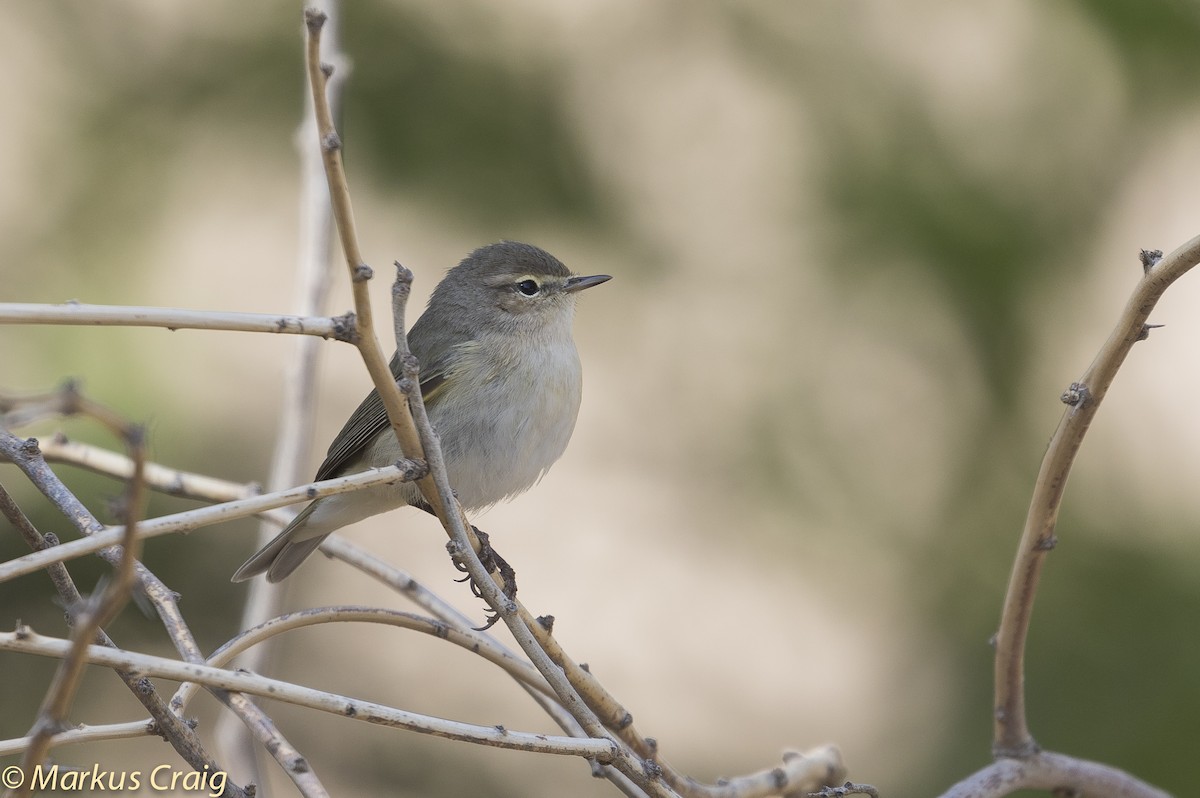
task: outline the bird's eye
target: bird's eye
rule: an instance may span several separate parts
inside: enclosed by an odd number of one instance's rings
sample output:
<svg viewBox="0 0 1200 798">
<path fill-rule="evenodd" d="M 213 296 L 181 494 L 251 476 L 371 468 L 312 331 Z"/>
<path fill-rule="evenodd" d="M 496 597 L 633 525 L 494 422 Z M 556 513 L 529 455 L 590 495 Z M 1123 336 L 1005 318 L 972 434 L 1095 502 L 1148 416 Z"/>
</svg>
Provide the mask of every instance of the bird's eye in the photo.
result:
<svg viewBox="0 0 1200 798">
<path fill-rule="evenodd" d="M 530 297 L 536 296 L 540 291 L 540 286 L 536 280 L 530 279 L 526 279 L 516 283 L 515 287 L 519 292 L 525 296 Z"/>
</svg>

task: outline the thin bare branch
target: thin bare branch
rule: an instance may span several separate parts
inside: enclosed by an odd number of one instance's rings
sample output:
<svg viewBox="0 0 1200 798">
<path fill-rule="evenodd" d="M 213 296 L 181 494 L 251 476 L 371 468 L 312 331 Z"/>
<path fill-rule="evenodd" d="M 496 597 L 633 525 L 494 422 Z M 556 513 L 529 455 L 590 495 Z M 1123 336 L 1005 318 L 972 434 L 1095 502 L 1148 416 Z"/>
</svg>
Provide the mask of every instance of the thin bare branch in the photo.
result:
<svg viewBox="0 0 1200 798">
<path fill-rule="evenodd" d="M 242 518 L 301 501 L 373 486 L 401 481 L 422 469 L 407 461 L 401 461 L 403 465 L 375 469 L 285 490 L 155 518 L 141 523 L 137 533 L 140 540 L 182 532 Z M 118 545 L 125 531 L 121 526 L 106 528 L 96 521 L 96 528 L 87 538 L 66 542 L 47 550 L 16 558 L 0 565 L 0 582 L 37 571 L 54 562 L 63 562 Z M 6 433 L 0 430 L 0 444 Z"/>
<path fill-rule="evenodd" d="M 424 459 L 421 443 L 412 424 L 408 405 L 393 379 L 388 362 L 374 332 L 373 317 L 367 283 L 373 273 L 363 258 L 357 236 L 348 183 L 341 155 L 341 142 L 335 128 L 327 93 L 327 84 L 333 68 L 322 62 L 320 48 L 321 34 L 326 18 L 324 13 L 308 8 L 305 12 L 307 36 L 306 63 L 322 155 L 334 218 L 350 277 L 355 310 L 356 345 L 385 408 L 392 428 L 406 457 L 413 459 Z M 431 488 L 429 477 L 417 482 L 428 500 L 440 501 Z"/>
<path fill-rule="evenodd" d="M 144 480 L 147 488 L 168 495 L 218 502 L 230 501 L 262 494 L 262 489 L 256 484 L 239 483 L 170 468 L 148 461 L 144 465 Z M 70 440 L 65 435 L 57 434 L 49 437 L 36 439 L 43 456 L 49 462 L 73 465 L 92 472 L 127 480 L 133 474 L 133 461 L 127 456 L 93 445 Z"/>
<path fill-rule="evenodd" d="M 77 396 L 81 411 L 98 419 L 124 440 L 133 462 L 133 469 L 122 504 L 122 510 L 125 520 L 125 533 L 121 542 L 121 551 L 111 579 L 103 589 L 88 600 L 69 608 L 73 622 L 70 652 L 62 661 L 44 698 L 30 735 L 31 741 L 22 758 L 22 772 L 29 773 L 42 764 L 51 747 L 54 735 L 65 728 L 86 664 L 85 653 L 106 625 L 114 619 L 131 598 L 140 543 L 136 535 L 137 527 L 144 501 L 145 488 L 142 478 L 145 450 L 144 430 L 139 426 L 127 423 L 108 410 Z M 28 780 L 14 790 L 16 796 L 26 796 L 32 791 L 32 781 Z"/>
<path fill-rule="evenodd" d="M 170 741 L 182 758 L 198 771 L 221 769 L 204 747 L 192 728 L 171 710 L 150 681 L 139 675 L 118 670 L 117 674 L 151 715 L 151 720 L 136 722 L 132 725 L 147 731 L 124 734 L 113 732 L 114 736 L 131 736 L 142 733 L 159 734 Z M 42 550 L 53 545 L 29 521 L 4 489 L 0 485 L 0 511 L 19 531 L 33 549 Z M 63 564 L 55 563 L 47 568 L 64 607 L 82 606 L 82 596 Z M 26 737 L 0 744 L 0 755 L 24 752 L 32 742 L 33 737 Z M 76 728 L 52 735 L 51 745 L 78 740 L 82 741 L 90 739 Z M 95 643 L 116 648 L 110 637 L 101 629 L 96 632 Z M 240 788 L 229 785 L 229 796 L 242 796 Z M 96 727 L 97 739 L 112 739 L 104 736 L 106 727 Z M 119 724 L 127 730 L 131 724 Z"/>
<path fill-rule="evenodd" d="M 224 667 L 239 655 L 279 634 L 300 628 L 331 623 L 372 623 L 413 630 L 439 638 L 479 655 L 498 666 L 518 681 L 544 692 L 549 692 L 534 668 L 488 641 L 482 633 L 452 628 L 437 620 L 395 610 L 358 606 L 336 606 L 307 609 L 276 617 L 238 635 L 217 649 L 206 663 L 214 667 Z M 195 683 L 182 685 L 172 700 L 172 705 L 181 708 L 185 707 L 198 687 Z"/>
<path fill-rule="evenodd" d="M 256 695 L 371 723 L 410 730 L 450 739 L 533 752 L 587 757 L 608 763 L 616 756 L 617 745 L 608 739 L 574 738 L 512 731 L 501 727 L 491 727 L 446 720 L 306 687 L 241 671 L 230 671 L 201 664 L 184 662 L 127 651 L 91 646 L 85 650 L 87 660 L 94 664 L 137 671 L 150 676 L 181 682 L 199 682 L 208 687 Z M 14 632 L 0 633 L 0 650 L 60 658 L 67 656 L 71 648 L 71 641 L 59 638 L 44 637 L 23 626 Z"/>
<path fill-rule="evenodd" d="M 324 317 L 192 310 L 135 306 L 98 305 L 71 302 L 62 304 L 0 303 L 0 324 L 157 327 L 171 330 L 192 329 L 310 335 L 346 341 L 353 341 L 354 321 L 344 316 L 331 318 Z"/>
<path fill-rule="evenodd" d="M 52 738 L 52 745 L 56 747 L 67 745 L 151 736 L 159 733 L 153 720 L 146 719 L 138 721 L 99 725 L 81 724 L 77 727 L 58 732 Z M 34 742 L 31 736 L 0 741 L 0 756 L 9 756 L 23 753 Z"/>
<path fill-rule="evenodd" d="M 316 316 L 325 312 L 333 274 L 331 255 L 334 228 L 329 197 L 317 135 L 310 92 L 304 92 L 305 109 L 294 138 L 299 160 L 301 182 L 299 217 L 299 235 L 294 306 L 301 315 Z M 300 337 L 285 364 L 274 449 L 266 485 L 268 490 L 280 490 L 304 481 L 315 429 L 317 381 L 322 343 L 313 337 Z M 260 782 L 259 750 L 250 744 L 251 729 L 224 712 L 216 721 L 216 736 L 224 759 L 240 772 L 253 773 Z M 264 579 L 249 580 L 240 628 L 249 629 L 280 613 L 288 583 L 276 584 Z M 325 36 L 327 47 L 336 51 L 337 0 L 317 0 L 318 7 L 329 17 Z M 270 653 L 269 646 L 257 646 L 241 659 L 246 670 L 262 671 Z M 263 518 L 259 525 L 257 548 L 265 546 L 279 531 L 271 519 Z M 329 81 L 328 92 L 335 106 L 344 80 L 337 76 Z M 331 58 L 339 67 L 336 76 L 344 75 L 346 59 L 335 53 Z"/>
<path fill-rule="evenodd" d="M 1143 339 L 1144 325 L 1157 302 L 1170 285 L 1200 261 L 1200 235 L 1157 262 L 1145 265 L 1145 270 L 1111 335 L 1083 376 L 1062 397 L 1069 404 L 1052 438 L 1041 464 L 1010 579 L 995 644 L 994 753 L 999 756 L 1026 757 L 1039 750 L 1027 724 L 1024 689 L 1024 651 L 1034 601 L 1043 563 L 1054 544 L 1058 515 L 1070 470 L 1086 433 L 1113 379 L 1134 344 Z"/>
<path fill-rule="evenodd" d="M 1050 752 L 1041 752 L 1023 759 L 1001 758 L 951 787 L 939 798 L 1001 798 L 1022 790 L 1039 790 L 1062 796 L 1103 796 L 1107 798 L 1172 798 L 1169 794 L 1111 766 Z"/>
<path fill-rule="evenodd" d="M 273 720 L 244 694 L 210 688 L 210 692 L 231 710 L 231 714 L 221 716 L 235 718 L 278 764 L 304 798 L 329 798 L 329 793 L 300 751 L 280 732 Z M 261 784 L 261 776 L 256 774 L 250 783 Z"/>
<path fill-rule="evenodd" d="M 191 727 L 169 709 L 151 682 L 139 675 L 117 670 L 118 675 L 153 718 L 156 732 L 168 740 L 183 759 L 199 771 L 222 769 L 205 749 Z M 102 527 L 51 471 L 34 447 L 0 429 L 0 451 L 7 454 L 77 527 L 82 533 L 87 534 Z M 108 411 L 87 402 L 69 382 L 57 394 L 14 400 L 3 398 L 4 407 L 44 405 L 70 414 L 89 409 L 103 421 L 119 427 L 123 423 Z M 36 550 L 52 548 L 56 540 L 41 535 L 10 499 L 4 502 L 4 513 Z M 63 565 L 59 563 L 47 568 L 64 604 L 68 608 L 84 607 L 83 598 Z M 174 597 L 138 563 L 134 562 L 134 572 L 144 588 L 167 594 L 172 602 Z M 101 628 L 94 633 L 94 642 L 116 648 L 115 644 Z M 244 793 L 237 785 L 227 784 L 222 794 L 230 798 L 243 798 Z M 110 550 L 107 559 L 116 566 L 126 558 Z M 40 740 L 44 736 L 35 732 L 30 741 Z M 75 618 L 69 616 L 69 622 L 74 624 Z M 59 735 L 52 733 L 51 742 Z"/>
</svg>

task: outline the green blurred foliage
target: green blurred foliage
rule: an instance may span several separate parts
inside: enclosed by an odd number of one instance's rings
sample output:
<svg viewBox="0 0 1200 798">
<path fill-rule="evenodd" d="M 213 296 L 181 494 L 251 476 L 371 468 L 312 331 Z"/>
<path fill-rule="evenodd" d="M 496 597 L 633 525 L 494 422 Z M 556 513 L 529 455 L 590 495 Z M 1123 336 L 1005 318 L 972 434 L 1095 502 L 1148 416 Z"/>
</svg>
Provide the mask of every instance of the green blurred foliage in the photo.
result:
<svg viewBox="0 0 1200 798">
<path fill-rule="evenodd" d="M 343 32 L 354 66 L 343 103 L 349 162 L 364 176 L 390 191 L 415 192 L 465 221 L 503 228 L 532 217 L 602 229 L 606 220 L 603 191 L 565 118 L 562 81 L 556 80 L 553 60 L 535 52 L 514 65 L 498 59 L 499 53 L 477 53 L 439 38 L 419 16 L 395 8 L 391 13 L 347 15 Z M 463 20 L 468 28 L 483 24 L 479 21 Z"/>
</svg>

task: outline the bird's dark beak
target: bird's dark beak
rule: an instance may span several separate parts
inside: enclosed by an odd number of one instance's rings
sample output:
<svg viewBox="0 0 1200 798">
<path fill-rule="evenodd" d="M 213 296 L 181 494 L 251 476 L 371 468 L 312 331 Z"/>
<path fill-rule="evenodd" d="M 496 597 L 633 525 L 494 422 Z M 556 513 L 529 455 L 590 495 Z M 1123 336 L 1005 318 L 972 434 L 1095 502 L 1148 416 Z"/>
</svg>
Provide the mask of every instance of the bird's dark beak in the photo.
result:
<svg viewBox="0 0 1200 798">
<path fill-rule="evenodd" d="M 571 293 L 580 291 L 603 283 L 613 278 L 609 275 L 594 275 L 590 276 L 575 276 L 568 278 L 565 284 L 565 291 Z"/>
</svg>

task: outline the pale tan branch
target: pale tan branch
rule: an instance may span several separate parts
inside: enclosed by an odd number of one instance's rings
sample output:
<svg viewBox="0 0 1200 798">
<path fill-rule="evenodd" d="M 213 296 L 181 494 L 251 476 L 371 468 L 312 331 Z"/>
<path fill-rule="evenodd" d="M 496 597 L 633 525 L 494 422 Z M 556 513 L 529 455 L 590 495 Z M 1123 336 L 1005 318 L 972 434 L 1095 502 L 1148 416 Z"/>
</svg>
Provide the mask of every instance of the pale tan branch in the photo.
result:
<svg viewBox="0 0 1200 798">
<path fill-rule="evenodd" d="M 334 217 L 351 279 L 359 338 L 357 345 L 405 457 L 427 460 L 432 456 L 438 464 L 430 463 L 430 473 L 416 482 L 425 499 L 455 542 L 466 549 L 463 559 L 490 606 L 502 616 L 522 648 L 587 734 L 600 738 L 609 735 L 535 641 L 516 614 L 514 605 L 497 587 L 475 553 L 480 548 L 447 481 L 436 438 L 420 435 L 412 415 L 423 412 L 416 380 L 408 379 L 410 401 L 405 401 L 374 334 L 372 312 L 366 282 L 373 274 L 362 258 L 355 227 L 349 189 L 341 155 L 341 141 L 335 128 L 325 88 L 332 68 L 321 62 L 320 35 L 326 16 L 309 8 L 304 14 L 308 33 L 306 63 Z M 614 741 L 614 765 L 653 795 L 671 794 L 645 770 L 642 763 L 627 756 L 623 748 Z M 393 312 L 397 334 L 397 353 L 407 373 L 416 371 L 405 341 L 403 325 L 405 292 L 393 290 Z M 400 283 L 407 271 L 400 266 L 396 280 Z"/>
<path fill-rule="evenodd" d="M 84 397 L 75 396 L 78 411 L 99 420 L 125 441 L 133 466 L 121 507 L 125 522 L 120 555 L 115 564 L 112 578 L 102 590 L 68 610 L 72 617 L 72 635 L 67 655 L 62 659 L 39 710 L 38 716 L 29 735 L 31 741 L 22 758 L 22 769 L 27 774 L 42 764 L 50 749 L 54 735 L 68 726 L 67 718 L 76 696 L 86 665 L 85 652 L 130 600 L 136 579 L 135 569 L 141 548 L 137 528 L 144 502 L 145 487 L 142 477 L 145 455 L 144 429 L 118 418 L 116 414 Z M 12 792 L 17 796 L 29 796 L 33 784 L 27 780 Z"/>
<path fill-rule="evenodd" d="M 104 527 L 66 487 L 48 466 L 35 445 L 31 446 L 0 428 L 0 448 L 84 535 L 98 534 Z M 222 769 L 204 749 L 194 731 L 166 707 L 150 680 L 118 669 L 117 673 L 155 720 L 157 732 L 165 737 L 182 757 L 198 771 Z M 185 656 L 198 655 L 198 648 L 178 609 L 174 594 L 153 574 L 140 563 L 135 563 L 134 569 L 140 586 L 157 610 L 176 648 Z M 66 607 L 82 604 L 82 598 L 60 561 L 48 567 Z M 22 525 L 19 510 L 13 517 L 24 532 L 40 551 L 46 543 L 26 521 Z M 115 566 L 123 557 L 114 546 L 98 552 L 101 557 Z M 224 798 L 245 798 L 245 792 L 237 785 L 228 782 L 224 789 Z M 102 644 L 113 645 L 108 636 L 99 631 L 95 637 Z"/>
<path fill-rule="evenodd" d="M 406 572 L 378 558 L 339 535 L 334 534 L 321 544 L 321 551 L 354 567 L 389 586 L 438 619 L 456 629 L 476 635 L 485 645 L 506 656 L 513 657 L 518 656 L 490 634 L 476 630 L 470 619 Z M 556 696 L 542 688 L 536 689 L 526 682 L 519 680 L 520 685 L 540 705 L 562 730 L 573 736 L 585 736 L 583 729 L 558 701 Z M 623 777 L 618 773 L 604 775 L 629 795 L 628 790 L 620 782 Z"/>
<path fill-rule="evenodd" d="M 241 693 L 215 689 L 210 687 L 209 691 L 233 713 L 222 717 L 235 717 L 250 734 L 274 759 L 296 787 L 303 798 L 329 798 L 329 793 L 310 766 L 307 760 L 291 742 L 283 736 L 272 719 L 247 696 Z M 258 783 L 256 776 L 252 783 Z"/>
<path fill-rule="evenodd" d="M 471 629 L 475 623 L 468 617 L 421 583 L 412 575 L 372 554 L 343 536 L 333 534 L 323 542 L 320 549 L 323 553 L 342 561 L 390 587 L 436 618 L 459 629 Z M 494 644 L 508 651 L 490 635 L 483 635 Z"/>
<path fill-rule="evenodd" d="M 301 314 L 312 317 L 325 312 L 334 271 L 331 257 L 333 222 L 312 109 L 311 92 L 303 92 L 306 106 L 293 140 L 299 157 L 300 185 L 299 231 L 294 308 Z M 318 373 L 323 342 L 309 336 L 297 338 L 286 359 L 278 407 L 274 449 L 266 484 L 268 490 L 279 490 L 304 481 L 315 429 Z M 240 772 L 254 773 L 256 783 L 261 781 L 258 751 L 250 741 L 251 730 L 230 714 L 221 714 L 216 723 L 215 734 L 223 759 Z M 265 579 L 249 580 L 239 628 L 249 629 L 280 613 L 286 589 Z M 261 671 L 270 653 L 269 646 L 258 646 L 241 659 L 246 670 Z M 314 0 L 330 18 L 325 40 L 335 39 L 337 0 Z M 263 548 L 279 530 L 271 519 L 262 518 L 259 525 L 257 548 Z M 343 80 L 330 80 L 330 94 L 337 97 Z M 335 56 L 334 60 L 342 65 L 346 60 Z M 264 741 L 264 748 L 270 751 L 273 745 Z M 303 768 L 293 767 L 293 772 L 306 772 Z"/>
<path fill-rule="evenodd" d="M 1023 759 L 1003 758 L 999 759 L 951 787 L 939 798 L 1002 798 L 1021 790 L 1042 790 L 1056 795 L 1099 796 L 1106 798 L 1172 798 L 1169 794 L 1118 769 L 1104 764 L 1075 758 L 1051 752 L 1041 752 Z"/>
<path fill-rule="evenodd" d="M 846 770 L 839 747 L 832 745 L 824 745 L 805 752 L 789 751 L 783 755 L 781 765 L 752 774 L 727 780 L 717 785 L 704 787 L 704 794 L 718 798 L 761 798 L 774 795 L 803 796 L 819 790 L 827 785 L 842 783 L 846 777 Z"/>
<path fill-rule="evenodd" d="M 305 500 L 404 480 L 413 473 L 413 464 L 401 460 L 405 467 L 390 466 L 289 489 L 151 519 L 139 525 L 138 538 L 142 540 L 191 530 L 261 513 L 268 510 Z M 37 571 L 52 563 L 70 560 L 119 544 L 124 532 L 123 526 L 116 526 L 98 531 L 86 538 L 71 541 L 0 564 L 0 582 Z"/>
<path fill-rule="evenodd" d="M 397 386 L 374 331 L 372 310 L 367 283 L 374 273 L 364 261 L 358 241 L 348 182 L 341 156 L 341 141 L 335 128 L 327 93 L 327 84 L 333 68 L 320 60 L 320 36 L 327 16 L 313 9 L 306 9 L 305 17 L 307 31 L 306 64 L 322 156 L 333 214 L 350 279 L 355 311 L 356 344 L 405 456 L 414 459 L 425 459 L 421 443 L 412 424 L 408 404 Z M 440 501 L 426 476 L 417 483 L 428 501 Z M 439 505 L 433 504 L 433 510 L 440 511 Z"/>
<path fill-rule="evenodd" d="M 58 747 L 63 745 L 106 741 L 150 736 L 158 733 L 154 722 L 151 718 L 138 721 L 99 725 L 82 724 L 76 727 L 56 733 L 52 738 L 52 746 Z M 22 753 L 29 748 L 33 741 L 33 737 L 27 736 L 0 741 L 0 756 L 9 756 Z"/>
<path fill-rule="evenodd" d="M 1062 398 L 1068 405 L 1046 451 L 1037 478 L 1010 579 L 995 644 L 994 751 L 999 756 L 1024 757 L 1036 752 L 1038 747 L 1027 726 L 1024 689 L 1024 659 L 1025 645 L 1040 573 L 1047 555 L 1054 546 L 1058 515 L 1070 470 L 1086 433 L 1115 375 L 1135 343 L 1145 338 L 1147 317 L 1168 287 L 1200 261 L 1200 235 L 1155 263 L 1146 262 L 1144 275 L 1135 288 L 1113 332 L 1083 376 L 1066 391 Z"/>
<path fill-rule="evenodd" d="M 231 501 L 261 494 L 263 490 L 256 484 L 240 483 L 170 468 L 151 462 L 146 462 L 144 468 L 144 480 L 149 489 L 169 495 L 218 502 Z M 127 480 L 133 473 L 133 461 L 127 456 L 93 445 L 70 440 L 65 435 L 58 434 L 37 440 L 43 456 L 49 462 L 73 465 L 100 474 Z"/>
<path fill-rule="evenodd" d="M 549 692 L 536 670 L 498 646 L 481 633 L 453 628 L 434 619 L 394 610 L 357 606 L 337 606 L 302 610 L 271 619 L 238 635 L 223 645 L 208 658 L 207 664 L 216 667 L 224 667 L 240 654 L 282 633 L 296 629 L 323 624 L 344 622 L 381 624 L 417 631 L 437 637 L 477 654 L 501 668 L 519 682 L 544 692 Z M 181 711 L 186 706 L 199 686 L 191 682 L 180 687 L 171 701 L 172 706 Z"/>
<path fill-rule="evenodd" d="M 375 724 L 409 730 L 462 741 L 540 753 L 586 757 L 608 762 L 616 756 L 617 745 L 608 739 L 575 738 L 511 731 L 501 727 L 490 727 L 447 720 L 405 711 L 384 705 L 305 687 L 241 671 L 230 671 L 201 664 L 184 662 L 127 651 L 89 645 L 85 652 L 87 660 L 93 664 L 139 672 L 145 675 L 180 682 L 198 682 L 210 688 L 250 694 Z M 69 654 L 71 644 L 69 640 L 41 636 L 25 627 L 13 632 L 0 633 L 0 650 L 60 658 Z"/>
<path fill-rule="evenodd" d="M 157 327 L 171 330 L 188 329 L 311 335 L 353 342 L 354 321 L 345 317 L 327 317 L 211 311 L 133 306 L 98 305 L 70 302 L 61 304 L 0 303 L 0 324 Z"/>
</svg>

